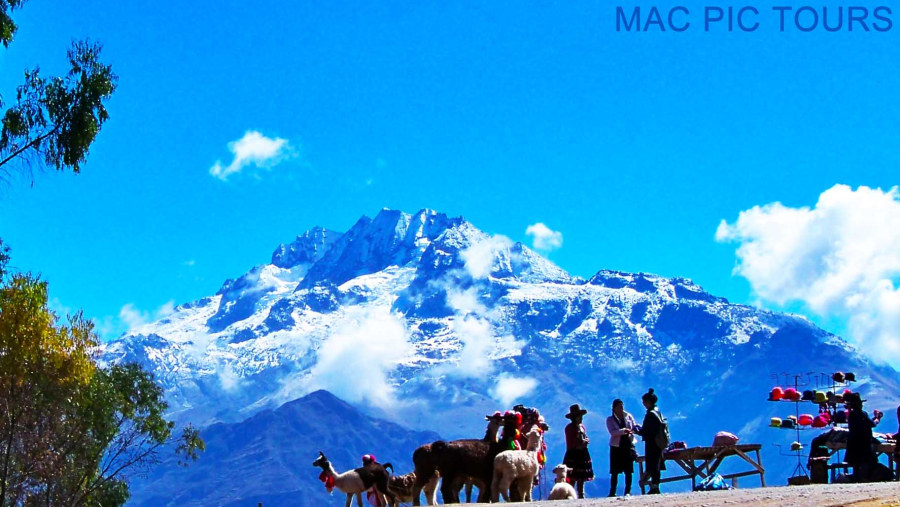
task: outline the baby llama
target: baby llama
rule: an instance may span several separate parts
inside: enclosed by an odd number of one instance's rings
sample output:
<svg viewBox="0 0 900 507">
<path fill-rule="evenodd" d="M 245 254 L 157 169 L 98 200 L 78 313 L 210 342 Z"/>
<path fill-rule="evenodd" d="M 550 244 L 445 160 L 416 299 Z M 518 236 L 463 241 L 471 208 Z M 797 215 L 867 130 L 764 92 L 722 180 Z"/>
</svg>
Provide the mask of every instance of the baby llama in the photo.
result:
<svg viewBox="0 0 900 507">
<path fill-rule="evenodd" d="M 498 502 L 501 493 L 505 501 L 509 502 L 509 487 L 514 480 L 518 480 L 520 497 L 525 501 L 531 501 L 531 491 L 533 487 L 533 481 L 539 470 L 538 452 L 541 446 L 541 431 L 536 425 L 527 434 L 528 441 L 526 450 L 510 450 L 499 453 L 494 459 L 494 465 L 492 483 L 492 502 Z"/>
<path fill-rule="evenodd" d="M 564 464 L 560 464 L 553 469 L 553 473 L 556 474 L 555 484 L 549 494 L 548 500 L 558 500 L 577 499 L 577 494 L 573 486 L 566 481 L 567 474 L 571 469 Z"/>
</svg>

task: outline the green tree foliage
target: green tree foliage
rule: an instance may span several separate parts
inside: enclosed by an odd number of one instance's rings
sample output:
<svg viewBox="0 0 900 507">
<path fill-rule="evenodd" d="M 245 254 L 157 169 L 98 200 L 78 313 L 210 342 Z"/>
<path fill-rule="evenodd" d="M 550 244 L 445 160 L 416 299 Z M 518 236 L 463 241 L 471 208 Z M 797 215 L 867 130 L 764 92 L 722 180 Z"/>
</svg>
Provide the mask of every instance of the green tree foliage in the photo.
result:
<svg viewBox="0 0 900 507">
<path fill-rule="evenodd" d="M 196 459 L 205 446 L 197 430 L 189 425 L 176 435 L 174 424 L 163 417 L 168 407 L 152 375 L 137 364 L 99 365 L 95 356 L 99 343 L 91 322 L 78 313 L 63 324 L 48 307 L 47 283 L 30 274 L 8 274 L 8 250 L 0 239 L 0 506 L 40 506 L 121 505 L 129 498 L 128 480 L 159 462 L 164 451 L 175 452 L 183 463 Z M 15 162 L 27 163 L 37 160 L 41 165 L 79 172 L 91 145 L 109 115 L 104 105 L 115 89 L 116 75 L 99 61 L 100 45 L 76 41 L 68 53 L 70 71 L 63 77 L 43 78 L 38 69 L 25 71 L 25 83 L 17 88 L 16 103 L 6 110 L 0 97 L 0 171 Z M 0 43 L 8 48 L 17 30 L 11 15 L 25 0 L 0 0 Z"/>
<path fill-rule="evenodd" d="M 17 88 L 16 102 L 3 113 L 0 131 L 0 169 L 13 162 L 34 162 L 60 170 L 70 169 L 78 173 L 87 156 L 89 148 L 109 115 L 105 105 L 115 89 L 117 78 L 110 66 L 100 63 L 101 45 L 87 41 L 78 41 L 67 51 L 70 69 L 64 77 L 43 78 L 38 68 L 25 71 L 25 83 Z M 16 26 L 9 13 L 21 5 L 22 0 L 0 0 L 0 41 L 6 48 L 14 37 Z M 0 108 L 5 106 L 0 98 Z"/>
<path fill-rule="evenodd" d="M 0 43 L 2 43 L 4 47 L 8 47 L 14 36 L 17 28 L 10 15 L 12 10 L 20 6 L 23 0 L 0 0 Z"/>
<path fill-rule="evenodd" d="M 161 459 L 164 451 L 176 452 L 185 461 L 195 459 L 205 446 L 197 431 L 189 425 L 176 435 L 174 423 L 165 419 L 164 414 L 168 407 L 161 389 L 151 374 L 136 364 L 98 365 L 94 356 L 98 343 L 92 323 L 78 314 L 69 317 L 67 325 L 59 324 L 57 316 L 47 308 L 47 283 L 27 274 L 11 274 L 0 286 L 0 505 L 121 505 L 128 499 L 128 478 L 146 472 Z"/>
</svg>

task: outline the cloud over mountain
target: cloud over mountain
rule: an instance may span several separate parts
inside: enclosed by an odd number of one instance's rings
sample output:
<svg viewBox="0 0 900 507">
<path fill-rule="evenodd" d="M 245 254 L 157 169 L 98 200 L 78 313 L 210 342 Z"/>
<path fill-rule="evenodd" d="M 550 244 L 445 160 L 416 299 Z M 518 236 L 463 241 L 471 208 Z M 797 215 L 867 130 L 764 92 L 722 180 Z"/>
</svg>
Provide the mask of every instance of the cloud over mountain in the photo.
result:
<svg viewBox="0 0 900 507">
<path fill-rule="evenodd" d="M 798 300 L 821 317 L 847 320 L 850 341 L 871 352 L 875 357 L 900 366 L 900 342 L 896 338 L 896 330 L 900 328 L 900 196 L 897 186 L 887 191 L 862 186 L 854 190 L 845 185 L 836 185 L 821 194 L 815 207 L 790 208 L 777 202 L 743 211 L 734 223 L 721 222 L 716 233 L 717 240 L 738 243 L 735 273 L 747 278 L 756 294 L 763 300 L 782 305 Z"/>
</svg>

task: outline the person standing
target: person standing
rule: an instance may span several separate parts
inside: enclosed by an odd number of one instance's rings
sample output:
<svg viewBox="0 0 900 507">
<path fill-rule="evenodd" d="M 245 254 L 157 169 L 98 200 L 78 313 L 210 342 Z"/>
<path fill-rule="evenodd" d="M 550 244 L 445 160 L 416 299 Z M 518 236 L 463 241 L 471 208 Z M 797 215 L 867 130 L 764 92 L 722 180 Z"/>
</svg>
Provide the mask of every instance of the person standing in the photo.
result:
<svg viewBox="0 0 900 507">
<path fill-rule="evenodd" d="M 579 404 L 570 405 L 569 413 L 564 416 L 572 421 L 565 428 L 566 448 L 563 463 L 572 470 L 568 475 L 574 484 L 579 498 L 584 499 L 584 483 L 593 479 L 594 475 L 591 458 L 588 449 L 589 439 L 582 423 L 583 417 L 588 411 L 581 408 Z"/>
<path fill-rule="evenodd" d="M 624 402 L 620 399 L 614 399 L 612 406 L 612 414 L 607 419 L 607 428 L 610 434 L 610 472 L 610 486 L 609 497 L 614 497 L 616 494 L 618 474 L 625 474 L 624 496 L 629 496 L 631 491 L 634 464 L 636 453 L 632 435 L 636 432 L 637 426 L 633 416 L 624 410 Z"/>
<path fill-rule="evenodd" d="M 872 428 L 880 422 L 881 413 L 876 410 L 874 419 L 870 419 L 868 415 L 863 409 L 863 401 L 859 393 L 849 393 L 844 396 L 846 406 L 848 410 L 848 434 L 845 459 L 848 464 L 853 467 L 853 476 L 856 482 L 868 482 L 872 471 L 877 459 L 872 446 L 873 435 Z"/>
<path fill-rule="evenodd" d="M 663 454 L 664 449 L 657 444 L 657 436 L 663 432 L 663 418 L 657 408 L 658 397 L 652 387 L 642 397 L 642 402 L 647 411 L 639 432 L 645 444 L 645 453 L 646 473 L 650 476 L 649 494 L 659 494 L 660 471 L 665 469 Z"/>
</svg>

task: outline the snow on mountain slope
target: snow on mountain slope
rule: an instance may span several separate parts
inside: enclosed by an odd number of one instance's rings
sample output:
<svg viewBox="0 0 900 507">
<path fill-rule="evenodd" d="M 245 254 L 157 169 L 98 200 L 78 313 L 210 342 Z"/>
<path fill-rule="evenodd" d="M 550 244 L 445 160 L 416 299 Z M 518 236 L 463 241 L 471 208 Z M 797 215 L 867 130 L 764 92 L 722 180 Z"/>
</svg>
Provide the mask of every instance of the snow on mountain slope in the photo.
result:
<svg viewBox="0 0 900 507">
<path fill-rule="evenodd" d="M 602 270 L 588 280 L 573 277 L 522 244 L 483 232 L 464 220 L 425 209 L 412 215 L 385 209 L 374 218 L 363 217 L 344 234 L 317 228 L 276 249 L 271 262 L 225 283 L 217 295 L 177 307 L 172 315 L 107 344 L 105 360 L 139 360 L 163 382 L 175 418 L 200 424 L 234 422 L 323 388 L 372 414 L 451 437 L 481 435 L 482 415 L 518 402 L 539 407 L 559 430 L 569 403 L 578 402 L 592 410 L 587 419 L 602 443 L 603 416 L 614 397 L 621 398 L 640 417 L 638 398 L 649 386 L 657 389 L 677 439 L 703 445 L 718 430 L 741 431 L 744 441 L 777 442 L 790 436 L 767 428 L 765 422 L 784 408 L 765 402 L 765 394 L 788 373 L 801 374 L 803 382 L 818 382 L 817 373 L 854 370 L 871 403 L 892 415 L 900 385 L 896 371 L 875 365 L 848 344 L 799 317 L 729 303 L 685 279 Z"/>
</svg>

